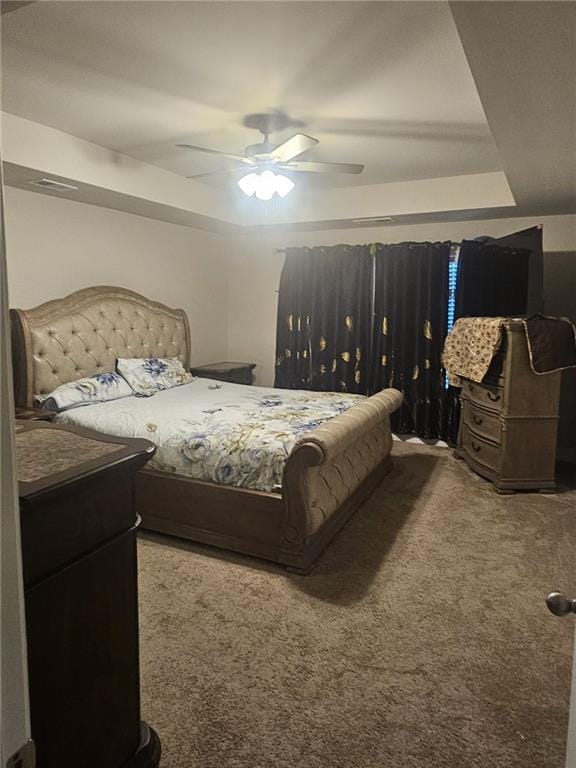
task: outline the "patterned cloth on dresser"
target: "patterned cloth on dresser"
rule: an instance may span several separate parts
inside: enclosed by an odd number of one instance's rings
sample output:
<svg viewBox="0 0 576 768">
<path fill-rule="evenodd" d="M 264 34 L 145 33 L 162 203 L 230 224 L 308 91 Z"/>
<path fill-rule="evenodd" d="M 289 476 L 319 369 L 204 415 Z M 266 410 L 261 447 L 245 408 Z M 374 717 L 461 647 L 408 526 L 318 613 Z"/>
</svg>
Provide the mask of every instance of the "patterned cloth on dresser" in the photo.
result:
<svg viewBox="0 0 576 768">
<path fill-rule="evenodd" d="M 444 342 L 443 363 L 448 375 L 449 381 L 452 386 L 461 387 L 463 377 L 480 383 L 488 371 L 493 358 L 502 343 L 502 323 L 505 318 L 499 317 L 468 317 L 458 319 Z"/>
<path fill-rule="evenodd" d="M 443 361 L 451 386 L 462 387 L 461 379 L 465 378 L 480 383 L 488 371 L 493 358 L 500 347 L 502 340 L 502 323 L 507 319 L 502 317 L 468 317 L 458 319 L 444 342 Z M 524 327 L 529 353 L 530 365 L 534 373 L 541 375 L 576 367 L 576 329 L 568 318 L 545 317 L 540 314 L 530 318 L 521 320 Z"/>
</svg>

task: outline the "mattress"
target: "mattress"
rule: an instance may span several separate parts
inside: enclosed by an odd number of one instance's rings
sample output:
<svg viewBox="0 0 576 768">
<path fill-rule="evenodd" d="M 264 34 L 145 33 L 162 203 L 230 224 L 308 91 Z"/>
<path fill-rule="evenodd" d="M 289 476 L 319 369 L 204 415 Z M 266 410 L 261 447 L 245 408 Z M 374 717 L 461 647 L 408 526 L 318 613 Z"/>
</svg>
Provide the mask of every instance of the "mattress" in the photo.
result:
<svg viewBox="0 0 576 768">
<path fill-rule="evenodd" d="M 160 392 L 151 397 L 132 397 L 74 408 L 56 416 L 57 423 L 91 428 L 112 435 L 147 438 L 157 446 L 157 452 L 147 467 L 200 480 L 270 492 L 279 490 L 286 460 L 298 438 L 363 400 L 365 396 L 265 388 L 227 383 L 200 377 L 187 384 Z"/>
</svg>

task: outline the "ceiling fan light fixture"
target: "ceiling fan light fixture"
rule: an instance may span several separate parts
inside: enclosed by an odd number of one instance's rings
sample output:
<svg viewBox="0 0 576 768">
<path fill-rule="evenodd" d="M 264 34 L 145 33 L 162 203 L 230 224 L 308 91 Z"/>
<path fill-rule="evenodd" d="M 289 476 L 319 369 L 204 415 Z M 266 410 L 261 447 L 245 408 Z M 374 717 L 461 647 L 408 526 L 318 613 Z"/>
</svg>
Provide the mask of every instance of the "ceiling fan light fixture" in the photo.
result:
<svg viewBox="0 0 576 768">
<path fill-rule="evenodd" d="M 277 174 L 276 177 L 276 191 L 279 196 L 283 198 L 293 190 L 295 186 L 294 182 L 288 177 L 281 174 Z"/>
<path fill-rule="evenodd" d="M 256 190 L 256 197 L 261 200 L 266 201 L 271 199 L 276 191 L 276 176 L 271 170 L 265 170 L 260 174 L 258 186 Z"/>
<path fill-rule="evenodd" d="M 238 180 L 238 185 L 244 194 L 250 197 L 255 196 L 259 199 L 265 201 L 271 200 L 275 193 L 283 199 L 295 186 L 294 182 L 289 178 L 281 174 L 276 174 L 270 170 L 265 170 L 261 173 L 250 173 Z"/>
<path fill-rule="evenodd" d="M 255 173 L 250 173 L 238 180 L 238 185 L 244 194 L 250 197 L 254 195 L 258 189 L 259 183 L 259 176 Z"/>
</svg>

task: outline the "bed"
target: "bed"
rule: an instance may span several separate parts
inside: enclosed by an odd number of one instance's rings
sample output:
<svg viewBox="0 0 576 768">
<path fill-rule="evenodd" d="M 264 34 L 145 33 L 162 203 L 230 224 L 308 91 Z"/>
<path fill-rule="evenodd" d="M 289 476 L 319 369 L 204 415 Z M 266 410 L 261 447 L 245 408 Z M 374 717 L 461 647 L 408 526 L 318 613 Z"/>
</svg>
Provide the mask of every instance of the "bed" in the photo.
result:
<svg viewBox="0 0 576 768">
<path fill-rule="evenodd" d="M 74 409 L 56 417 L 63 422 L 92 427 L 113 434 L 147 437 L 158 445 L 156 463 L 138 473 L 135 486 L 136 507 L 144 528 L 278 562 L 297 572 L 307 573 L 323 548 L 390 470 L 392 439 L 388 416 L 402 403 L 401 393 L 389 389 L 367 398 L 324 393 L 275 390 L 199 379 L 146 399 L 131 398 Z M 11 310 L 16 405 L 33 408 L 36 398 L 47 395 L 60 385 L 96 373 L 114 371 L 117 358 L 176 357 L 189 369 L 190 331 L 186 314 L 123 288 L 101 286 L 84 289 L 62 299 L 50 301 L 31 310 Z M 254 424 L 265 431 L 258 450 L 269 440 L 270 425 L 276 423 L 274 438 L 281 434 L 283 442 L 266 466 L 245 470 L 220 461 L 213 453 L 199 472 L 197 461 L 183 459 L 185 443 L 190 457 L 198 457 L 199 418 L 219 426 L 224 457 L 232 453 L 225 439 L 228 428 L 254 433 Z M 282 427 L 289 414 L 290 429 Z"/>
</svg>

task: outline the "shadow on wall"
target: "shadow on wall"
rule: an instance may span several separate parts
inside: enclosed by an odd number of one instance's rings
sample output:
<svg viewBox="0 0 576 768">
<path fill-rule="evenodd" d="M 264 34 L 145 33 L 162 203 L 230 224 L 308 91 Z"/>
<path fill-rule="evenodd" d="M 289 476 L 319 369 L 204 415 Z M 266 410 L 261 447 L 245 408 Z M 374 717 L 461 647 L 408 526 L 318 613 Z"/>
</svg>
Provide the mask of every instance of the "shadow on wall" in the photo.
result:
<svg viewBox="0 0 576 768">
<path fill-rule="evenodd" d="M 306 576 L 289 575 L 294 587 L 312 598 L 342 606 L 352 605 L 363 599 L 376 579 L 390 582 L 396 569 L 401 565 L 404 545 L 400 538 L 401 531 L 408 522 L 413 523 L 424 508 L 417 505 L 423 491 L 430 481 L 438 462 L 445 461 L 451 455 L 445 449 L 437 448 L 438 456 L 420 453 L 393 456 L 394 463 L 392 471 L 338 534 L 320 557 L 311 573 Z"/>
<path fill-rule="evenodd" d="M 576 252 L 547 252 L 544 256 L 544 314 L 548 315 L 568 317 L 576 325 L 576 292 L 574 288 L 576 284 Z M 560 405 L 560 418 L 558 438 L 558 459 L 576 464 L 576 369 L 563 372 Z"/>
</svg>

